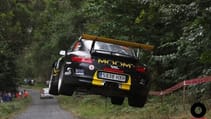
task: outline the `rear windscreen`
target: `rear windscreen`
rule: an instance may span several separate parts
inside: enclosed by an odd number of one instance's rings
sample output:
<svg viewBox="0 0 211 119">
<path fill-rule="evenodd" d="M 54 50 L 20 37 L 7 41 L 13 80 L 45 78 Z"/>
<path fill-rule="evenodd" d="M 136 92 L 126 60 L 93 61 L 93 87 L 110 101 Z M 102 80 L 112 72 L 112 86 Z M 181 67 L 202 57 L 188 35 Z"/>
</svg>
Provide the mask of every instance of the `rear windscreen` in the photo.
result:
<svg viewBox="0 0 211 119">
<path fill-rule="evenodd" d="M 135 53 L 135 49 L 128 47 L 118 45 L 114 44 L 107 43 L 103 42 L 96 41 L 94 45 L 93 51 L 94 50 L 98 51 L 97 50 L 108 52 L 117 53 L 118 55 L 118 53 L 122 55 L 132 56 L 136 56 Z M 91 48 L 92 42 L 94 41 L 90 40 L 83 40 L 83 43 L 86 48 L 86 49 L 90 50 Z"/>
</svg>

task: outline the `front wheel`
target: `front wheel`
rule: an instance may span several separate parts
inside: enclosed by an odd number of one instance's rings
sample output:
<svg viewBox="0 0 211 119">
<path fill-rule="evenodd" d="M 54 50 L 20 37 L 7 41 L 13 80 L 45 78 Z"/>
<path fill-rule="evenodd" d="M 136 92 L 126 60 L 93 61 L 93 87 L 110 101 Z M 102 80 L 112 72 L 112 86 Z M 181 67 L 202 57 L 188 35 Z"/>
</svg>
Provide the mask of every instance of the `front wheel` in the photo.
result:
<svg viewBox="0 0 211 119">
<path fill-rule="evenodd" d="M 64 67 L 65 69 L 64 65 L 62 65 L 61 70 L 59 77 L 58 84 L 58 93 L 62 95 L 72 96 L 74 91 L 74 88 L 70 85 L 69 85 L 66 83 L 65 82 L 66 78 L 67 79 L 65 75 L 64 74 Z"/>
<path fill-rule="evenodd" d="M 49 94 L 52 94 L 52 95 L 58 95 L 58 76 L 54 76 L 54 74 L 55 73 L 53 69 L 50 77 L 50 82 L 49 82 Z M 56 74 L 55 75 L 56 75 Z"/>
</svg>

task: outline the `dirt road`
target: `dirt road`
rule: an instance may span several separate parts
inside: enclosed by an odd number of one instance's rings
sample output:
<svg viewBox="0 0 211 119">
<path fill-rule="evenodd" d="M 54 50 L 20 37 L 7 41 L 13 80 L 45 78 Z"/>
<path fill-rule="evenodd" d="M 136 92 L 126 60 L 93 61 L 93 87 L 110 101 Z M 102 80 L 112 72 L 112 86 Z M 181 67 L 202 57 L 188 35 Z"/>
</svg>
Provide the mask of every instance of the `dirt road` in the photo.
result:
<svg viewBox="0 0 211 119">
<path fill-rule="evenodd" d="M 29 92 L 32 98 L 32 103 L 25 112 L 24 112 L 20 114 L 13 118 L 16 119 L 78 119 L 76 118 L 70 114 L 71 113 L 66 112 L 60 108 L 56 99 L 40 99 L 39 92 L 40 91 L 30 90 L 29 91 Z"/>
</svg>

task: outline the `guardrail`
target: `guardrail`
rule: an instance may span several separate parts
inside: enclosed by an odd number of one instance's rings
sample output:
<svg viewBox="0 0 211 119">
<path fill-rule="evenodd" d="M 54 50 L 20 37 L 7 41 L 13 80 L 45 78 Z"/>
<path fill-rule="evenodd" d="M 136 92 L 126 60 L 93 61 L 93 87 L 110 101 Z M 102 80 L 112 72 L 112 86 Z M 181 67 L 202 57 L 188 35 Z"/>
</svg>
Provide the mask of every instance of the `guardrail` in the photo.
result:
<svg viewBox="0 0 211 119">
<path fill-rule="evenodd" d="M 185 80 L 181 82 L 180 82 L 173 86 L 164 90 L 160 91 L 151 91 L 150 90 L 149 95 L 157 96 L 161 96 L 169 94 L 176 90 L 177 90 L 185 86 L 196 85 L 203 83 L 211 82 L 211 76 L 209 76 L 205 77 L 197 78 L 189 80 Z"/>
</svg>

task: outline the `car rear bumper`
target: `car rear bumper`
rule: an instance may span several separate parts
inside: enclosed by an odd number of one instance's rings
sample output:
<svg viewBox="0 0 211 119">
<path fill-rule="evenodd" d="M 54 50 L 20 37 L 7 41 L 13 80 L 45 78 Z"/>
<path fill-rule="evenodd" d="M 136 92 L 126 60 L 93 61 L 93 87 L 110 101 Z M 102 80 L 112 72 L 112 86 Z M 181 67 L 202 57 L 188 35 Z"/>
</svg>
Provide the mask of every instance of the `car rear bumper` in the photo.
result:
<svg viewBox="0 0 211 119">
<path fill-rule="evenodd" d="M 121 83 L 105 81 L 103 79 L 99 79 L 95 76 L 91 77 L 92 76 L 86 76 L 72 75 L 68 75 L 70 76 L 65 76 L 64 80 L 64 84 L 67 86 L 72 86 L 77 88 L 75 89 L 81 92 L 82 91 L 83 93 L 83 91 L 94 94 L 99 94 L 107 96 L 127 96 L 130 90 L 131 80 L 130 82 L 131 78 L 127 83 Z"/>
</svg>

